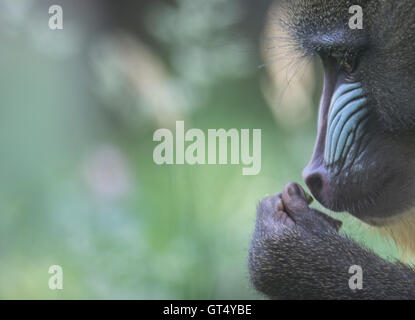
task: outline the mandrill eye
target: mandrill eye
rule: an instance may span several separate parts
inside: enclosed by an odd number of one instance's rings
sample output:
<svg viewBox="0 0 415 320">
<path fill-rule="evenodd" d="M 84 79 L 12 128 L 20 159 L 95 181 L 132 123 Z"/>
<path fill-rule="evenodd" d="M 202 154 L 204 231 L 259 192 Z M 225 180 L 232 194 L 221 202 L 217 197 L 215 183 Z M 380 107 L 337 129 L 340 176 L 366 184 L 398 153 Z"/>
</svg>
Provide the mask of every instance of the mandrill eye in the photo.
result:
<svg viewBox="0 0 415 320">
<path fill-rule="evenodd" d="M 335 59 L 337 64 L 341 70 L 343 70 L 348 74 L 350 74 L 354 72 L 356 68 L 356 57 L 354 54 L 350 53 L 342 53 L 332 52 L 330 56 Z"/>
<path fill-rule="evenodd" d="M 342 61 L 342 64 L 341 64 L 344 69 L 347 73 L 352 73 L 354 71 L 354 67 L 353 63 L 346 60 Z"/>
</svg>

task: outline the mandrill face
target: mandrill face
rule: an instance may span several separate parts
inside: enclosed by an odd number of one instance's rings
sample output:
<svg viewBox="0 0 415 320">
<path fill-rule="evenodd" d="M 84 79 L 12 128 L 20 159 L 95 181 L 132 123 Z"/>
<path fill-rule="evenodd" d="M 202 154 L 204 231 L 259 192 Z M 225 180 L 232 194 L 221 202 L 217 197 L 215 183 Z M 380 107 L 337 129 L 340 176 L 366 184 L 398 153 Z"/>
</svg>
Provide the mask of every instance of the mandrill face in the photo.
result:
<svg viewBox="0 0 415 320">
<path fill-rule="evenodd" d="M 392 1 L 380 1 L 369 5 L 362 0 L 363 12 L 373 18 L 369 20 L 364 20 L 363 29 L 350 29 L 345 13 L 352 2 L 346 0 L 334 11 L 326 12 L 325 6 L 317 5 L 315 0 L 305 1 L 290 1 L 285 13 L 292 39 L 305 56 L 319 55 L 325 68 L 324 87 L 320 105 L 317 136 L 312 159 L 303 171 L 303 177 L 314 197 L 327 208 L 336 211 L 345 211 L 370 224 L 384 226 L 415 207 L 415 15 L 408 13 L 406 6 L 395 6 Z M 312 13 L 307 15 L 307 21 L 297 19 L 304 11 Z M 388 16 L 388 27 L 378 28 L 386 23 L 384 16 Z M 398 17 L 408 17 L 404 24 Z M 404 38 L 395 36 L 405 34 Z"/>
<path fill-rule="evenodd" d="M 349 81 L 346 73 L 339 71 L 334 60 L 324 58 L 326 72 L 324 89 L 320 107 L 317 139 L 311 160 L 304 170 L 303 175 L 305 182 L 314 196 L 322 205 L 334 211 L 346 211 L 369 224 L 378 225 L 386 224 L 415 206 L 415 135 L 409 131 L 387 131 L 376 113 L 376 105 L 370 97 L 361 82 Z"/>
</svg>

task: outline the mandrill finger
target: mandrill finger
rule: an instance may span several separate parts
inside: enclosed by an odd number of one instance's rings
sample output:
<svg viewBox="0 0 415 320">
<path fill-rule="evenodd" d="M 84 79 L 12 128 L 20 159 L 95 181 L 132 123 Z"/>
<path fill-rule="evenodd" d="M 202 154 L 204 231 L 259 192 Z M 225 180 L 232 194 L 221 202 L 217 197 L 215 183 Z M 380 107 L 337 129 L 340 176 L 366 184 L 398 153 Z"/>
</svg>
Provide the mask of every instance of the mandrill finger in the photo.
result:
<svg viewBox="0 0 415 320">
<path fill-rule="evenodd" d="M 282 198 L 284 206 L 287 212 L 292 213 L 298 213 L 308 209 L 308 205 L 310 200 L 303 189 L 299 184 L 295 183 L 290 183 L 286 185 L 282 194 Z"/>
</svg>

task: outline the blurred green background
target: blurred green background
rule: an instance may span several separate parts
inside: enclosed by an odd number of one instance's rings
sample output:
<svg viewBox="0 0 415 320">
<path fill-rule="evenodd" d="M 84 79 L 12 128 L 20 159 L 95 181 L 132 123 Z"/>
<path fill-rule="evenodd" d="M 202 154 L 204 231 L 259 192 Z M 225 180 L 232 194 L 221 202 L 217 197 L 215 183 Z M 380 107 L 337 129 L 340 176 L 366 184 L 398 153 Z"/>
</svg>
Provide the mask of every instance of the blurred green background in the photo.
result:
<svg viewBox="0 0 415 320">
<path fill-rule="evenodd" d="M 229 0 L 118 1 L 90 0 L 52 1 L 0 0 L 0 153 L 0 299 L 220 299 L 261 298 L 249 285 L 246 260 L 257 204 L 264 195 L 279 192 L 288 181 L 302 182 L 301 171 L 311 155 L 315 136 L 317 111 L 322 75 L 318 64 L 312 61 L 290 61 L 290 52 L 278 51 L 279 39 L 265 34 L 276 18 L 270 11 L 273 1 Z M 242 176 L 242 165 L 158 166 L 153 163 L 153 132 L 159 128 L 174 128 L 176 120 L 185 120 L 185 129 L 262 128 L 262 172 L 256 176 Z M 345 231 L 388 258 L 401 255 L 394 246 L 346 215 L 335 215 L 345 221 Z M 54 3 L 63 7 L 64 30 L 50 30 L 48 9 Z M 63 290 L 50 290 L 48 268 L 55 264 L 62 266 L 64 275 Z"/>
</svg>

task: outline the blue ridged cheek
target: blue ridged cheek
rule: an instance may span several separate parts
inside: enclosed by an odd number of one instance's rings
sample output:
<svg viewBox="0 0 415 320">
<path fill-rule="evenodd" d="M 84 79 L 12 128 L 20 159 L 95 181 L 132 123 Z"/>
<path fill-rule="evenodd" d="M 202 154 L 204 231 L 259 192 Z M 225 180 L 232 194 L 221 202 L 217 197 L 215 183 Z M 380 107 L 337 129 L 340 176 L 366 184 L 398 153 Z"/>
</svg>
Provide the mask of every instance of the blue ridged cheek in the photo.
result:
<svg viewBox="0 0 415 320">
<path fill-rule="evenodd" d="M 364 96 L 363 90 L 360 83 L 353 83 L 349 84 L 343 84 L 339 86 L 333 95 L 330 106 L 327 119 L 327 127 L 324 158 L 326 165 L 332 165 L 341 160 L 346 159 L 353 144 L 361 139 L 362 129 L 368 115 L 368 111 L 366 107 L 367 100 Z"/>
</svg>

